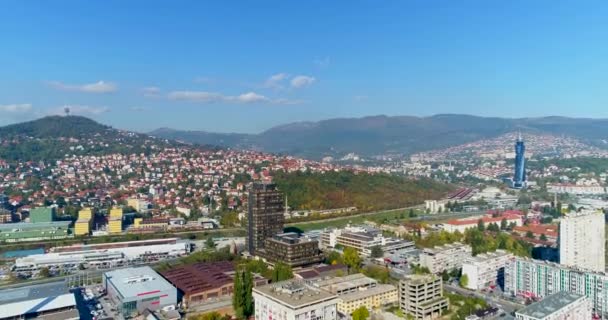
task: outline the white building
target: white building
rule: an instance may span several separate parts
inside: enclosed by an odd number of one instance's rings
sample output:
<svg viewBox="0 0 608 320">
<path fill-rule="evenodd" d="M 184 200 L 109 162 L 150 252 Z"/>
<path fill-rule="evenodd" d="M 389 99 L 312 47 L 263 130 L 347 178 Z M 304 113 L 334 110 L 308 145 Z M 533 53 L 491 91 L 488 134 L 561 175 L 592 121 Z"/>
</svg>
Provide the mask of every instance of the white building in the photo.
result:
<svg viewBox="0 0 608 320">
<path fill-rule="evenodd" d="M 268 285 L 253 288 L 253 296 L 255 303 L 255 320 L 262 320 L 336 320 L 338 316 L 337 306 L 338 302 L 338 296 L 320 289 L 308 285 L 301 281 L 295 280 L 289 280 Z"/>
<path fill-rule="evenodd" d="M 587 320 L 592 319 L 592 308 L 591 301 L 585 296 L 567 292 L 560 292 L 547 297 L 539 302 L 534 303 L 516 312 L 515 317 L 518 320 Z"/>
<path fill-rule="evenodd" d="M 382 248 L 384 252 L 392 252 L 407 249 L 413 249 L 415 246 L 414 242 L 395 238 L 385 237 L 380 230 L 374 228 L 363 226 L 349 226 L 342 229 L 326 229 L 321 234 L 319 243 L 319 247 L 324 250 L 333 248 L 339 245 L 346 247 L 351 247 L 355 249 L 363 256 L 370 256 L 372 249 L 377 246 Z"/>
<path fill-rule="evenodd" d="M 605 272 L 605 219 L 603 214 L 594 212 L 587 211 L 578 213 L 571 213 L 561 220 L 559 238 L 560 263 L 569 266 L 573 266 L 599 272 Z"/>
<path fill-rule="evenodd" d="M 522 226 L 523 224 L 522 217 L 518 215 L 512 214 L 514 215 L 507 215 L 498 217 L 484 216 L 474 218 L 460 219 L 455 219 L 447 221 L 443 226 L 443 229 L 448 232 L 457 232 L 464 233 L 467 229 L 474 228 L 478 227 L 479 220 L 483 221 L 485 228 L 490 224 L 495 224 L 499 226 L 501 225 L 503 219 L 506 220 L 507 225 L 512 224 L 516 226 Z"/>
<path fill-rule="evenodd" d="M 464 261 L 468 258 L 472 257 L 472 248 L 468 245 L 460 243 L 454 243 L 436 247 L 424 249 L 420 254 L 420 265 L 429 269 L 431 273 L 440 273 L 445 270 L 449 272 L 453 269 L 458 269 L 462 267 Z"/>
<path fill-rule="evenodd" d="M 445 201 L 437 200 L 425 200 L 425 210 L 432 214 L 445 211 L 445 206 L 446 202 Z"/>
<path fill-rule="evenodd" d="M 485 288 L 492 285 L 496 285 L 500 283 L 504 280 L 504 270 L 507 264 L 513 259 L 513 255 L 503 250 L 498 250 L 495 252 L 480 254 L 474 257 L 467 258 L 462 265 L 462 274 L 468 276 L 468 282 L 466 287 L 470 289 L 477 290 Z"/>
</svg>

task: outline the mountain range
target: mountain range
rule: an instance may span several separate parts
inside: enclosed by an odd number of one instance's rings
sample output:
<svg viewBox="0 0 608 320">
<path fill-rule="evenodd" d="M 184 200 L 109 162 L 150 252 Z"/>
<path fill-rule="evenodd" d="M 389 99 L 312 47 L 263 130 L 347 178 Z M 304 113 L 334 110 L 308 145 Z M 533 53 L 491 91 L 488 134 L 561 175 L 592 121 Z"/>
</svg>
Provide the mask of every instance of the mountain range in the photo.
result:
<svg viewBox="0 0 608 320">
<path fill-rule="evenodd" d="M 452 114 L 441 114 L 428 117 L 400 116 L 372 116 L 360 118 L 339 118 L 313 122 L 298 122 L 277 126 L 258 134 L 222 133 L 214 133 L 202 131 L 188 131 L 163 128 L 152 131 L 149 135 L 191 143 L 215 145 L 226 147 L 253 149 L 269 152 L 289 154 L 314 159 L 319 159 L 325 156 L 342 156 L 349 153 L 354 153 L 364 156 L 387 155 L 407 155 L 418 152 L 448 147 L 487 138 L 492 138 L 510 132 L 518 131 L 570 136 L 590 144 L 606 147 L 608 136 L 608 119 L 572 118 L 554 116 L 534 118 L 505 118 Z"/>
</svg>

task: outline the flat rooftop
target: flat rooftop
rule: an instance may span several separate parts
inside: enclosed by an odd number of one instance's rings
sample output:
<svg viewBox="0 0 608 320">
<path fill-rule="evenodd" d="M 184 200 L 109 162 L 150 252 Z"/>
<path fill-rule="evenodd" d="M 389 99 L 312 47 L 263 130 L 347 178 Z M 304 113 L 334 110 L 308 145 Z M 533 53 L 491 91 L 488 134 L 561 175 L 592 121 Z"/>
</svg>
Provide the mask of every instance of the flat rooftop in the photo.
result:
<svg viewBox="0 0 608 320">
<path fill-rule="evenodd" d="M 339 298 L 335 295 L 327 292 L 310 286 L 301 281 L 295 280 L 289 280 L 268 285 L 253 288 L 253 291 L 261 295 L 287 306 L 293 309 L 308 305 Z"/>
<path fill-rule="evenodd" d="M 393 291 L 397 292 L 397 288 L 395 286 L 388 284 L 381 284 L 369 289 L 356 291 L 356 292 L 346 294 L 339 297 L 342 301 L 346 302 L 359 300 L 366 297 L 382 294 Z"/>
<path fill-rule="evenodd" d="M 534 318 L 541 319 L 547 317 L 566 306 L 575 302 L 580 299 L 584 299 L 584 296 L 568 292 L 562 291 L 547 297 L 540 301 L 532 304 L 516 312 L 516 314 L 519 314 Z"/>
<path fill-rule="evenodd" d="M 377 284 L 376 280 L 368 277 L 360 273 L 341 277 L 337 277 L 321 280 L 314 283 L 314 287 L 318 287 L 331 292 L 342 291 L 342 290 Z"/>
<path fill-rule="evenodd" d="M 235 269 L 234 264 L 229 261 L 221 261 L 219 262 L 205 262 L 171 268 L 171 269 L 161 273 L 165 278 L 183 292 L 187 294 L 194 294 L 222 287 L 233 282 L 233 276 L 228 274 L 234 273 Z"/>
<path fill-rule="evenodd" d="M 0 290 L 0 305 L 16 302 L 25 301 L 62 295 L 68 293 L 68 289 L 64 281 L 60 281 L 58 282 L 46 283 L 44 284 L 28 286 L 17 288 Z"/>
<path fill-rule="evenodd" d="M 502 257 L 511 256 L 512 254 L 506 251 L 502 250 L 497 250 L 494 252 L 489 252 L 476 255 L 478 256 L 469 257 L 465 260 L 468 262 L 474 262 L 481 263 L 494 259 Z"/>
<path fill-rule="evenodd" d="M 24 222 L 14 223 L 0 224 L 0 232 L 12 231 L 14 229 L 28 230 L 32 229 L 53 228 L 51 227 L 60 228 L 66 228 L 73 222 L 69 221 L 54 221 L 52 222 L 42 222 L 34 223 Z"/>
<path fill-rule="evenodd" d="M 123 297 L 132 297 L 175 289 L 169 282 L 151 268 L 145 265 L 144 267 L 128 268 L 111 271 L 104 274 L 108 280 Z"/>
<path fill-rule="evenodd" d="M 437 280 L 438 277 L 436 275 L 426 274 L 421 274 L 419 275 L 409 275 L 404 277 L 402 281 L 415 285 L 419 285 L 431 282 Z"/>
</svg>

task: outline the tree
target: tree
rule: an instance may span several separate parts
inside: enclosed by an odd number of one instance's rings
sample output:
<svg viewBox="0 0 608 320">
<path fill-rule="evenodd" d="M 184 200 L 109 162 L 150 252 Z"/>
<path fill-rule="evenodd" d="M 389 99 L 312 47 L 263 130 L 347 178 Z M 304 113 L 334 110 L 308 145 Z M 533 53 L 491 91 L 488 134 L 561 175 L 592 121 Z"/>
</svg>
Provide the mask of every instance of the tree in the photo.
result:
<svg viewBox="0 0 608 320">
<path fill-rule="evenodd" d="M 503 218 L 501 221 L 500 225 L 500 229 L 502 230 L 506 230 L 508 226 L 506 218 Z"/>
<path fill-rule="evenodd" d="M 213 238 L 209 237 L 205 242 L 205 246 L 209 249 L 215 249 L 216 245 L 214 241 L 213 242 Z"/>
<path fill-rule="evenodd" d="M 546 241 L 548 240 L 546 235 L 544 233 L 540 235 L 540 240 L 542 241 Z"/>
<path fill-rule="evenodd" d="M 500 229 L 497 224 L 493 223 L 490 223 L 487 228 L 488 231 L 496 232 L 500 231 Z"/>
<path fill-rule="evenodd" d="M 369 312 L 365 306 L 361 306 L 352 313 L 352 320 L 366 320 L 369 316 Z"/>
<path fill-rule="evenodd" d="M 361 263 L 361 259 L 358 253 L 355 249 L 351 247 L 347 247 L 344 251 L 343 257 L 344 263 L 348 266 L 349 272 L 358 270 Z"/>
<path fill-rule="evenodd" d="M 280 262 L 275 265 L 273 270 L 272 271 L 272 279 L 271 277 L 272 282 L 277 282 L 287 280 L 293 278 L 293 275 L 292 268 L 288 265 L 284 263 Z"/>
<path fill-rule="evenodd" d="M 246 319 L 250 317 L 253 313 L 253 301 L 252 294 L 253 282 L 253 278 L 252 273 L 240 267 L 235 274 L 234 279 L 234 287 L 233 298 L 232 302 L 237 318 L 242 319 Z"/>
<path fill-rule="evenodd" d="M 443 270 L 442 275 L 442 280 L 445 282 L 449 281 L 450 277 L 450 276 L 447 270 Z"/>
<path fill-rule="evenodd" d="M 531 231 L 527 231 L 526 234 L 526 238 L 534 239 L 534 235 Z"/>
<path fill-rule="evenodd" d="M 466 274 L 462 274 L 459 281 L 459 285 L 464 288 L 465 287 L 468 285 L 469 280 L 467 275 Z"/>
<path fill-rule="evenodd" d="M 485 225 L 482 219 L 479 219 L 478 221 L 477 228 L 478 230 L 483 232 L 484 230 L 485 232 Z"/>
<path fill-rule="evenodd" d="M 339 252 L 335 251 L 331 251 L 326 257 L 325 259 L 325 263 L 333 265 L 337 264 L 341 264 L 343 261 L 342 257 Z"/>
<path fill-rule="evenodd" d="M 42 267 L 39 272 L 39 276 L 43 278 L 47 278 L 50 277 L 50 271 L 48 267 Z"/>
<path fill-rule="evenodd" d="M 410 209 L 409 212 L 409 214 L 408 214 L 410 218 L 412 218 L 416 217 L 416 214 L 414 210 L 412 209 Z"/>
<path fill-rule="evenodd" d="M 379 246 L 373 246 L 371 250 L 371 257 L 374 258 L 380 258 L 384 256 L 384 253 L 381 247 Z"/>
</svg>

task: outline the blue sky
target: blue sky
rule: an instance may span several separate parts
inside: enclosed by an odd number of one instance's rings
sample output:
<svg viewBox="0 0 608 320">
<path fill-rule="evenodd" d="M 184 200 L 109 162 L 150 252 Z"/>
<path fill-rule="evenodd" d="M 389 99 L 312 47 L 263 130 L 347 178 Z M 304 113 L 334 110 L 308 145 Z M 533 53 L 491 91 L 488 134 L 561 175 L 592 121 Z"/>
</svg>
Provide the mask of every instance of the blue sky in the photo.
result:
<svg viewBox="0 0 608 320">
<path fill-rule="evenodd" d="M 608 118 L 608 2 L 604 1 L 427 1 L 40 1 L 0 1 L 0 125 L 61 112 L 66 104 L 75 112 L 116 127 L 144 131 L 160 127 L 227 132 L 258 132 L 287 122 L 383 114 L 426 116 L 439 113 L 462 113 L 493 116 L 518 117 L 553 115 Z"/>
</svg>

